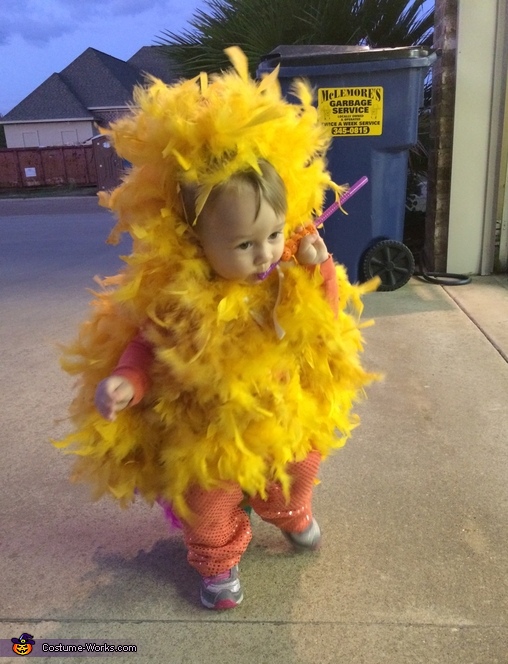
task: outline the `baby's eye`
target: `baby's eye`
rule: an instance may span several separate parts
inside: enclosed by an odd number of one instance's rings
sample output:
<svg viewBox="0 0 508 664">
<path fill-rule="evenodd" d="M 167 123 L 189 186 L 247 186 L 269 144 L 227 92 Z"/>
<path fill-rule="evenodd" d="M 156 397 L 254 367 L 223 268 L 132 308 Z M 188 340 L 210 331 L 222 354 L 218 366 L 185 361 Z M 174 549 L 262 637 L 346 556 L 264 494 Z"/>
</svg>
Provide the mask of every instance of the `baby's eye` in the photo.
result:
<svg viewBox="0 0 508 664">
<path fill-rule="evenodd" d="M 237 248 L 241 250 L 245 250 L 251 247 L 252 243 L 253 242 L 247 241 L 245 241 L 237 246 Z"/>
<path fill-rule="evenodd" d="M 282 235 L 282 231 L 276 231 L 270 235 L 269 238 L 271 240 L 275 240 L 279 238 Z"/>
</svg>

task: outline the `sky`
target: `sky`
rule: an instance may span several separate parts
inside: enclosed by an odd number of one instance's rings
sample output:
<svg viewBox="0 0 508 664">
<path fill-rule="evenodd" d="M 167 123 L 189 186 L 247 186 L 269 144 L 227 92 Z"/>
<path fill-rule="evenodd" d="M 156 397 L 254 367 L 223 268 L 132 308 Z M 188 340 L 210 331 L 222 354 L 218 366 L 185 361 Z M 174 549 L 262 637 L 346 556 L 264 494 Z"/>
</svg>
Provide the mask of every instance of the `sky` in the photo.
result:
<svg viewBox="0 0 508 664">
<path fill-rule="evenodd" d="M 60 72 L 86 49 L 92 47 L 123 60 L 130 58 L 140 47 L 153 45 L 164 29 L 178 33 L 190 27 L 188 23 L 197 8 L 207 9 L 205 0 L 1 0 L 2 18 L 0 24 L 0 114 L 6 113 L 55 72 Z"/>
</svg>

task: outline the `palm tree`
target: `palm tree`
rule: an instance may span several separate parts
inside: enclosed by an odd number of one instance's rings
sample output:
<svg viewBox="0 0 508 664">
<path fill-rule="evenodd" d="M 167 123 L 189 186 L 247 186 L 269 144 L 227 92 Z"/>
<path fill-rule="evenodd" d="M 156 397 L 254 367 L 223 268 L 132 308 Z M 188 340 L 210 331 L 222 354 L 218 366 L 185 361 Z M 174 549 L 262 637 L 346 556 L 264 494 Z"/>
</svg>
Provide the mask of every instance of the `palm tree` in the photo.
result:
<svg viewBox="0 0 508 664">
<path fill-rule="evenodd" d="M 281 44 L 318 44 L 341 45 L 367 44 L 372 47 L 388 47 L 430 43 L 434 22 L 433 7 L 426 9 L 428 0 L 344 0 L 205 0 L 207 10 L 197 9 L 189 24 L 190 28 L 179 34 L 165 29 L 157 40 L 185 77 L 192 77 L 203 71 L 212 72 L 230 66 L 223 50 L 230 45 L 239 45 L 246 54 L 253 74 L 261 57 Z"/>
</svg>

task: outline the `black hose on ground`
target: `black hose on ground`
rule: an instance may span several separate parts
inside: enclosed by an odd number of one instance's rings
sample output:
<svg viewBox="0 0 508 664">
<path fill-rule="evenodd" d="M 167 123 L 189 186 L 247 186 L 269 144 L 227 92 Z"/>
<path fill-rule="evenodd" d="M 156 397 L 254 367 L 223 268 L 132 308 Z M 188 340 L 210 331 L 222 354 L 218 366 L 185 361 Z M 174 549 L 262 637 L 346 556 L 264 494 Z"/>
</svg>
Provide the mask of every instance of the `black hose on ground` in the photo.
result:
<svg viewBox="0 0 508 664">
<path fill-rule="evenodd" d="M 425 251 L 423 248 L 418 255 L 417 262 L 419 266 L 419 270 L 415 269 L 414 276 L 432 284 L 451 286 L 465 285 L 471 283 L 472 279 L 470 276 L 462 274 L 438 272 L 433 271 L 429 272 L 426 267 Z"/>
</svg>

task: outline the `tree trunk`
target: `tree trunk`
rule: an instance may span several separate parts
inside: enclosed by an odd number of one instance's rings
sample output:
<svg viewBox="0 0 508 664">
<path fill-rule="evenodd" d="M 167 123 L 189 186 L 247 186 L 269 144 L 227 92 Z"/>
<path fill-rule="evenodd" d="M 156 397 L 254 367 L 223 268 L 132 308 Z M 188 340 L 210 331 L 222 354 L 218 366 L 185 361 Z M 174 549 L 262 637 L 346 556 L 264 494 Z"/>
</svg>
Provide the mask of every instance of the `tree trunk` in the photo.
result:
<svg viewBox="0 0 508 664">
<path fill-rule="evenodd" d="M 435 0 L 435 11 L 434 47 L 442 53 L 433 67 L 431 120 L 430 131 L 431 147 L 429 157 L 427 208 L 425 230 L 425 244 L 426 266 L 430 271 L 446 272 L 450 200 L 452 153 L 455 99 L 456 69 L 457 0 Z"/>
</svg>

